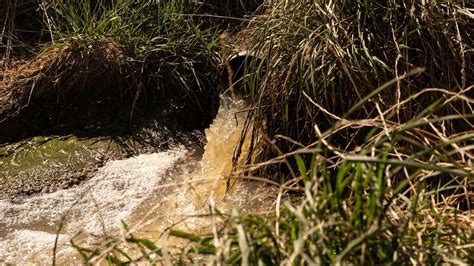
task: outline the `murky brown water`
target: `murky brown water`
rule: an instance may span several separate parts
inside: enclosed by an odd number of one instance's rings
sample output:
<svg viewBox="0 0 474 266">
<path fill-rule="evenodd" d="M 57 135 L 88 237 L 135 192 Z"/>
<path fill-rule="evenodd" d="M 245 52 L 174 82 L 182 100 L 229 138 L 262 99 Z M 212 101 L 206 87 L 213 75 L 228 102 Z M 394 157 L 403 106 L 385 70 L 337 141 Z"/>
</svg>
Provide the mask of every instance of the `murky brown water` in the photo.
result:
<svg viewBox="0 0 474 266">
<path fill-rule="evenodd" d="M 203 150 L 194 146 L 176 145 L 165 151 L 142 154 L 125 159 L 108 161 L 94 173 L 92 178 L 75 187 L 10 199 L 0 199 L 0 262 L 21 264 L 28 263 L 50 264 L 52 260 L 52 252 L 57 235 L 59 247 L 57 255 L 60 262 L 73 262 L 78 259 L 76 252 L 68 245 L 71 238 L 80 245 L 87 246 L 103 236 L 118 233 L 121 227 L 121 221 L 125 221 L 135 232 L 162 244 L 162 231 L 181 220 L 177 227 L 188 230 L 197 230 L 210 222 L 197 216 L 208 211 L 210 199 L 223 209 L 250 207 L 249 201 L 254 201 L 257 186 L 245 184 L 236 187 L 235 192 L 224 199 L 225 191 L 225 182 L 219 179 L 231 171 L 232 154 L 240 136 L 245 114 L 237 112 L 245 108 L 244 102 L 224 99 L 217 116 L 210 128 L 205 131 L 207 143 Z M 73 162 L 71 168 L 82 168 L 81 161 L 93 160 L 96 153 L 86 151 L 90 145 L 77 145 L 70 143 L 72 147 L 57 149 L 53 152 L 31 151 L 27 152 L 31 164 L 28 168 L 23 165 L 15 166 L 15 158 L 9 156 L 9 171 L 16 171 L 26 173 L 32 169 L 46 169 L 54 166 L 56 152 L 67 156 L 58 156 L 60 161 Z M 67 145 L 67 138 L 64 143 L 50 142 L 55 147 Z M 62 222 L 64 226 L 58 235 L 58 226 Z M 84 160 L 75 160 L 81 155 L 87 156 Z M 8 178 L 9 173 L 4 172 L 4 178 Z"/>
</svg>

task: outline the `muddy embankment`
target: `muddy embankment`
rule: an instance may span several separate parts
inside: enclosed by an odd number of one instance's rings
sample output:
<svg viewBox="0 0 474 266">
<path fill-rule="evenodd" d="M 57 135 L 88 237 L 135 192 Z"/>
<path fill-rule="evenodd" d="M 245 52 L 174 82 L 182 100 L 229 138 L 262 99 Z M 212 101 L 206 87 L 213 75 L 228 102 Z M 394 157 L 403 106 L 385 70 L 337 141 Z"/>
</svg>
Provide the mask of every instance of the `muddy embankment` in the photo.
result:
<svg viewBox="0 0 474 266">
<path fill-rule="evenodd" d="M 125 62 L 126 57 L 120 49 L 111 43 L 99 45 L 91 49 L 76 51 L 69 47 L 47 49 L 38 56 L 10 69 L 6 69 L 3 77 L 4 81 L 0 88 L 0 143 L 12 142 L 35 135 L 68 134 L 72 132 L 84 134 L 96 134 L 104 132 L 119 132 L 129 129 L 134 125 L 158 116 L 168 125 L 188 130 L 205 128 L 216 114 L 218 103 L 218 92 L 215 84 L 208 84 L 207 91 L 196 89 L 196 84 L 189 84 L 191 96 L 179 91 L 160 89 L 159 86 L 170 86 L 170 84 L 153 84 L 149 77 L 151 69 L 138 74 L 142 65 Z"/>
</svg>

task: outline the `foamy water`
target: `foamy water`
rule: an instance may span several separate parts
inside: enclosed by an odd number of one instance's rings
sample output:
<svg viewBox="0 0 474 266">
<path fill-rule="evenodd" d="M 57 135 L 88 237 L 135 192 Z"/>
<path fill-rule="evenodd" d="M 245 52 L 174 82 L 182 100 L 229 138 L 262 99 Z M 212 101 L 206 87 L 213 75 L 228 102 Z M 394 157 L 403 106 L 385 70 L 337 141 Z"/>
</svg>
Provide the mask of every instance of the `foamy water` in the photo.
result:
<svg viewBox="0 0 474 266">
<path fill-rule="evenodd" d="M 37 254 L 49 249 L 50 261 L 56 232 L 62 218 L 65 217 L 63 230 L 61 230 L 61 240 L 67 240 L 81 229 L 85 234 L 99 236 L 121 225 L 122 220 L 127 221 L 131 214 L 145 199 L 149 198 L 156 186 L 178 159 L 182 158 L 186 153 L 185 148 L 178 148 L 166 152 L 141 155 L 127 159 L 108 162 L 104 167 L 100 168 L 95 176 L 84 184 L 78 187 L 58 191 L 53 193 L 37 195 L 24 199 L 20 202 L 13 202 L 5 200 L 0 201 L 0 215 L 4 233 L 3 239 L 0 240 L 0 255 L 5 263 L 19 263 L 30 261 L 34 257 L 44 262 L 44 256 L 34 256 Z"/>
<path fill-rule="evenodd" d="M 211 198 L 223 208 L 230 208 L 232 204 L 221 204 L 225 191 L 225 182 L 194 183 L 193 180 L 204 179 L 217 180 L 231 171 L 233 150 L 239 139 L 246 114 L 235 114 L 245 107 L 245 103 L 228 100 L 223 100 L 217 116 L 212 125 L 206 131 L 207 144 L 203 156 L 196 156 L 185 147 L 177 147 L 164 152 L 145 154 L 123 160 L 110 161 L 97 171 L 93 178 L 77 187 L 61 190 L 55 192 L 27 197 L 15 202 L 4 200 L 0 201 L 0 262 L 20 264 L 36 262 L 43 264 L 50 264 L 52 260 L 52 253 L 59 225 L 64 216 L 64 226 L 58 235 L 59 245 L 57 255 L 60 262 L 71 262 L 77 260 L 77 252 L 68 245 L 71 238 L 83 246 L 89 245 L 106 234 L 116 234 L 122 226 L 121 221 L 125 221 L 142 236 L 158 241 L 165 229 L 181 220 L 179 226 L 193 231 L 204 227 L 209 223 L 197 215 L 208 211 L 208 203 Z M 245 205 L 245 199 L 253 197 L 252 192 L 237 189 L 238 193 L 232 197 L 232 202 L 241 205 Z M 184 184 L 163 188 L 163 184 L 180 183 Z"/>
</svg>

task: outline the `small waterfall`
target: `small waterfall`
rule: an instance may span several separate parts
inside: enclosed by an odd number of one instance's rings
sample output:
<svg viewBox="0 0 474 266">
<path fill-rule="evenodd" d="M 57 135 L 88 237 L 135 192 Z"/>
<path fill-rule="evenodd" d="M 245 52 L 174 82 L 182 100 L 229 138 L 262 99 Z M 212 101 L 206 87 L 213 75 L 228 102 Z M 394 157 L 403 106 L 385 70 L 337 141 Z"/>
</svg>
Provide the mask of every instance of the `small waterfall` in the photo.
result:
<svg viewBox="0 0 474 266">
<path fill-rule="evenodd" d="M 183 229 L 192 230 L 206 226 L 206 221 L 197 215 L 206 212 L 210 197 L 215 198 L 222 208 L 229 208 L 246 201 L 243 198 L 251 196 L 244 191 L 227 203 L 221 202 L 225 191 L 225 182 L 211 182 L 230 173 L 232 165 L 232 156 L 244 123 L 245 113 L 238 113 L 246 107 L 244 102 L 222 97 L 219 113 L 211 125 L 205 132 L 207 142 L 202 153 L 196 155 L 196 149 L 179 145 L 166 151 L 144 154 L 121 160 L 109 161 L 97 171 L 91 179 L 78 186 L 49 193 L 43 193 L 12 200 L 8 199 L 0 200 L 0 263 L 14 263 L 21 264 L 26 262 L 51 263 L 53 249 L 59 223 L 63 225 L 59 237 L 58 259 L 70 262 L 73 255 L 78 259 L 75 251 L 68 246 L 70 238 L 80 245 L 86 246 L 106 235 L 118 234 L 124 221 L 139 234 L 160 243 L 163 230 L 172 225 L 181 221 L 177 226 Z"/>
</svg>

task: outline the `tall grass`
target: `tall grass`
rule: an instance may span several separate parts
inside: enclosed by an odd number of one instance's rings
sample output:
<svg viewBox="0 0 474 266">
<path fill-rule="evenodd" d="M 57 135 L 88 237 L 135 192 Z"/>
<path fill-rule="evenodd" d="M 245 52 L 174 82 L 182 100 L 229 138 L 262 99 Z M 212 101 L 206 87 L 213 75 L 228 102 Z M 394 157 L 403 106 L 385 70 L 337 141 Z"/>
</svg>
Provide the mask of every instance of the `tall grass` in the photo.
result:
<svg viewBox="0 0 474 266">
<path fill-rule="evenodd" d="M 157 114 L 166 116 L 172 125 L 188 129 L 203 128 L 210 123 L 217 110 L 218 100 L 218 76 L 213 74 L 219 71 L 218 33 L 213 29 L 201 29 L 189 15 L 195 8 L 193 1 L 146 1 L 118 0 L 111 1 L 77 0 L 69 1 L 55 0 L 51 1 L 36 1 L 38 15 L 41 19 L 44 27 L 40 30 L 48 32 L 49 40 L 32 44 L 37 54 L 27 58 L 25 63 L 16 68 L 9 69 L 3 77 L 0 99 L 3 104 L 0 108 L 0 121 L 13 121 L 3 126 L 10 128 L 19 128 L 18 124 L 24 123 L 24 132 L 38 133 L 38 128 L 43 129 L 42 133 L 62 127 L 74 130 L 98 122 L 106 125 L 115 123 L 122 127 L 136 122 L 144 117 Z M 70 113 L 83 115 L 73 119 Z M 101 102 L 101 106 L 94 106 L 96 102 Z M 31 128 L 30 124 L 35 124 L 37 128 Z M 11 136 L 18 136 L 13 130 Z M 84 114 L 77 110 L 89 111 Z"/>
<path fill-rule="evenodd" d="M 218 248 L 215 254 L 222 254 L 211 259 L 217 262 L 279 264 L 365 264 L 376 265 L 390 263 L 413 264 L 470 263 L 474 262 L 474 251 L 472 229 L 473 180 L 474 174 L 472 165 L 474 136 L 473 130 L 450 134 L 445 131 L 444 124 L 455 120 L 474 119 L 474 114 L 453 115 L 441 116 L 436 110 L 456 100 L 472 106 L 473 99 L 466 96 L 474 87 L 472 86 L 458 95 L 445 91 L 441 92 L 446 98 L 434 104 L 416 117 L 404 123 L 393 122 L 386 116 L 396 108 L 402 108 L 414 101 L 423 93 L 430 93 L 430 89 L 424 90 L 418 95 L 401 100 L 402 105 L 380 110 L 380 114 L 370 119 L 350 120 L 340 119 L 329 131 L 321 132 L 316 123 L 312 124 L 320 137 L 317 142 L 244 170 L 252 170 L 270 164 L 279 164 L 290 160 L 295 162 L 296 167 L 288 170 L 295 176 L 285 183 L 286 187 L 303 191 L 298 203 L 277 198 L 275 212 L 265 218 L 258 215 L 239 215 L 227 220 L 220 241 L 213 241 Z M 331 142 L 331 136 L 348 127 L 370 129 L 364 144 L 353 149 L 345 150 L 338 148 L 338 143 Z M 306 162 L 302 159 L 306 156 L 312 158 Z"/>
<path fill-rule="evenodd" d="M 39 1 L 31 0 L 5 0 L 0 3 L 0 54 L 6 59 L 17 56 L 23 56 L 33 50 L 34 44 L 47 39 L 47 31 L 41 31 L 41 15 L 37 2 Z"/>
<path fill-rule="evenodd" d="M 168 92 L 191 97 L 198 106 L 201 100 L 194 94 L 194 90 L 212 92 L 212 86 L 215 82 L 207 72 L 213 72 L 217 70 L 218 56 L 216 43 L 217 35 L 211 30 L 200 30 L 193 20 L 184 14 L 193 12 L 194 4 L 190 1 L 146 1 L 140 2 L 129 0 L 120 0 L 107 2 L 99 1 L 68 1 L 54 0 L 48 9 L 46 22 L 52 30 L 52 42 L 65 42 L 85 48 L 93 46 L 97 43 L 106 42 L 117 43 L 129 57 L 128 60 L 144 63 L 142 70 L 150 79 L 143 82 L 155 82 L 158 90 L 166 91 L 168 86 L 176 89 Z"/>
<path fill-rule="evenodd" d="M 268 8 L 267 13 L 254 19 L 252 51 L 266 62 L 257 68 L 261 73 L 254 78 L 262 77 L 259 83 L 251 82 L 246 89 L 254 96 L 255 108 L 251 122 L 262 126 L 271 139 L 278 135 L 284 135 L 307 145 L 318 138 L 313 126 L 315 121 L 322 130 L 327 130 L 337 121 L 337 117 L 356 119 L 373 116 L 377 113 L 377 104 L 381 108 L 397 105 L 402 98 L 418 93 L 425 88 L 444 88 L 452 92 L 458 92 L 473 84 L 474 76 L 469 66 L 473 65 L 473 41 L 470 30 L 474 25 L 471 6 L 468 1 L 446 2 L 430 2 L 414 0 L 394 1 L 278 1 Z M 401 124 L 414 118 L 442 95 L 433 91 L 420 96 L 417 101 L 396 110 L 390 118 Z M 349 112 L 352 106 L 363 99 L 386 81 L 399 77 L 416 68 L 425 68 L 423 72 L 398 81 L 363 104 L 361 109 L 356 112 Z M 365 141 L 365 131 L 342 131 L 336 136 L 339 147 L 359 145 Z M 453 103 L 443 107 L 442 114 L 460 114 L 472 112 L 471 107 L 464 104 Z M 453 131 L 468 129 L 473 126 L 472 121 L 452 121 L 446 124 L 446 130 Z M 278 138 L 276 145 L 283 151 L 290 151 L 297 146 Z M 274 148 L 264 143 L 263 159 L 278 155 Z M 263 138 L 256 138 L 262 144 Z"/>
</svg>

